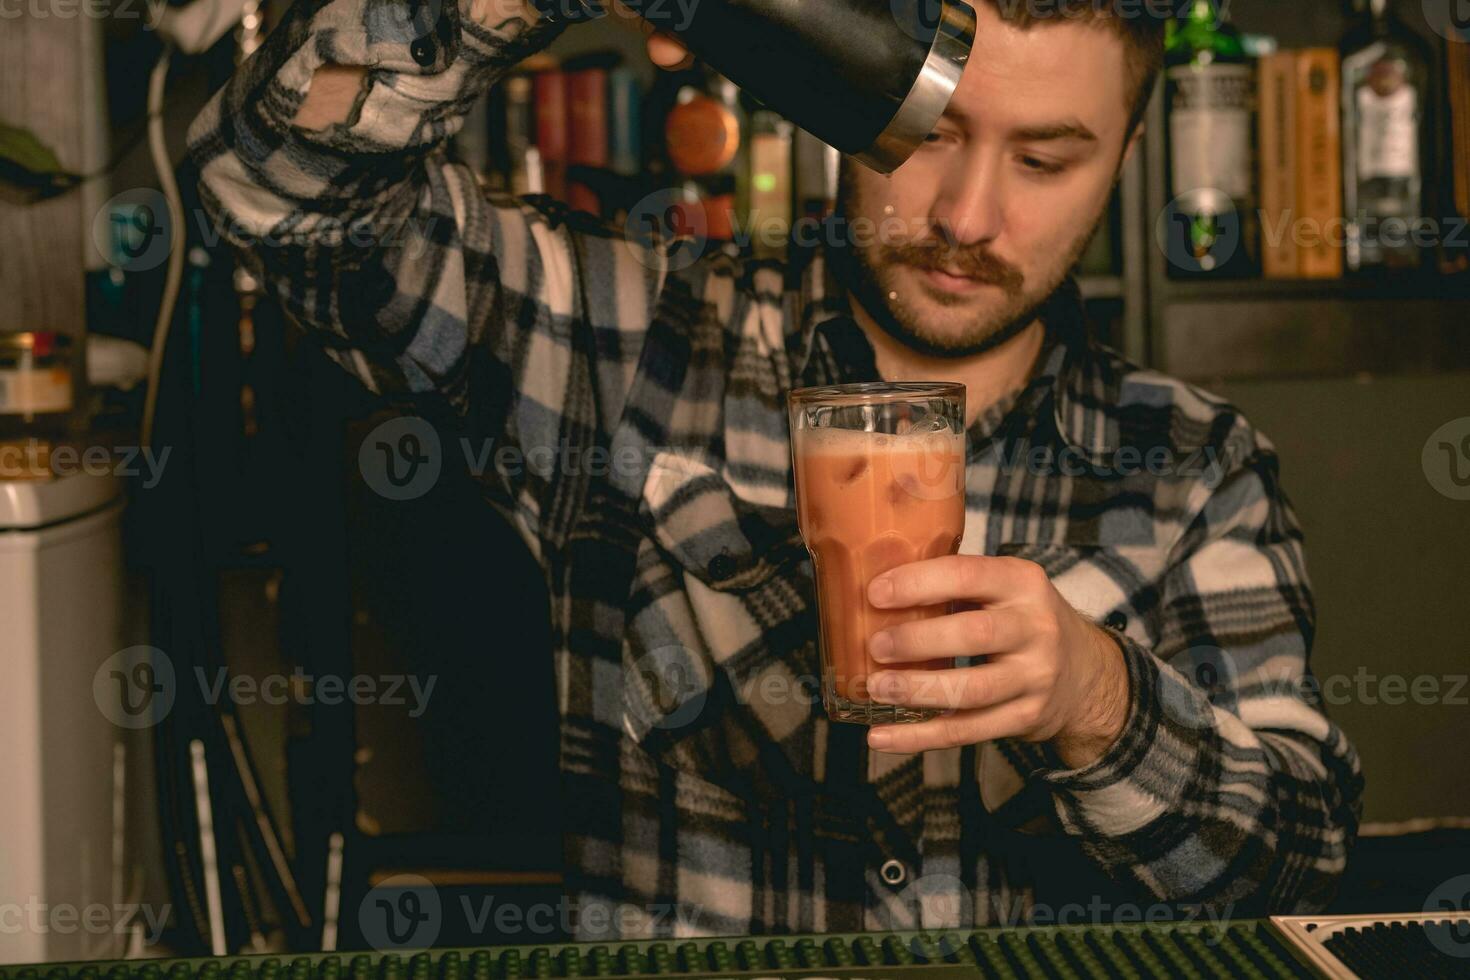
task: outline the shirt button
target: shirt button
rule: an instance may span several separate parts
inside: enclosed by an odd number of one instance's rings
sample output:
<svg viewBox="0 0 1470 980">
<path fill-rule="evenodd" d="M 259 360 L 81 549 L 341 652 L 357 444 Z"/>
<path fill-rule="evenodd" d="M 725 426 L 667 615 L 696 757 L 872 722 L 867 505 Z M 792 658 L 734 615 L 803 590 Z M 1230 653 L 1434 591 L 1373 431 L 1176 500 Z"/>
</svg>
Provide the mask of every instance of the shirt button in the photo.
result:
<svg viewBox="0 0 1470 980">
<path fill-rule="evenodd" d="M 880 874 L 885 883 L 891 886 L 896 887 L 903 884 L 907 875 L 904 865 L 896 859 L 889 859 L 880 867 Z"/>
<path fill-rule="evenodd" d="M 414 40 L 410 47 L 410 53 L 416 63 L 423 67 L 429 67 L 433 65 L 436 59 L 435 45 L 427 38 L 421 37 Z"/>
<path fill-rule="evenodd" d="M 707 565 L 707 570 L 711 579 L 722 580 L 728 578 L 736 572 L 736 563 L 729 555 L 721 553 L 712 558 Z"/>
<path fill-rule="evenodd" d="M 1128 623 L 1128 617 L 1124 614 L 1115 610 L 1109 614 L 1105 619 L 1103 623 L 1104 627 L 1118 632 L 1122 632 L 1126 630 Z"/>
</svg>

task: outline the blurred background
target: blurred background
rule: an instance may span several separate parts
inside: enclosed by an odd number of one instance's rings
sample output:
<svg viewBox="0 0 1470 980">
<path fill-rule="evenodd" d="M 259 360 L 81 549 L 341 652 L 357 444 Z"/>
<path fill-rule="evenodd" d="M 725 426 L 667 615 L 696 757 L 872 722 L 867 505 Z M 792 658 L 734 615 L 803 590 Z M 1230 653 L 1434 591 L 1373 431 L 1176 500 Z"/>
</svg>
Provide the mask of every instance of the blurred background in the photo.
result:
<svg viewBox="0 0 1470 980">
<path fill-rule="evenodd" d="M 232 949 L 366 945 L 353 911 L 380 889 L 427 881 L 446 905 L 441 943 L 472 934 L 514 940 L 527 927 L 481 916 L 491 902 L 556 902 L 560 883 L 555 710 L 545 587 L 518 538 L 484 503 L 461 452 L 444 451 L 442 475 L 424 495 L 397 501 L 364 478 L 363 439 L 394 417 L 289 326 L 200 215 L 183 147 L 187 122 L 282 16 L 287 0 L 254 0 L 222 23 L 186 21 L 188 7 L 154 0 L 28 0 L 0 7 L 0 603 L 0 766 L 11 792 L 0 812 L 0 903 L 101 903 L 113 910 L 109 930 L 24 930 L 0 934 L 0 963 L 115 955 L 158 948 L 201 953 L 221 934 Z M 1463 758 L 1470 719 L 1470 59 L 1464 5 L 1453 0 L 1243 0 L 1185 4 L 1137 154 L 1078 273 L 1098 335 L 1133 358 L 1231 398 L 1281 449 L 1285 484 L 1304 524 L 1320 619 L 1313 662 L 1331 713 L 1358 743 L 1367 777 L 1366 826 L 1342 906 L 1417 911 L 1448 866 L 1470 869 L 1470 786 Z M 473 111 L 451 149 L 492 191 L 543 195 L 635 227 L 651 194 L 671 203 L 656 220 L 800 268 L 835 195 L 836 154 L 704 67 L 656 73 L 635 27 L 612 20 L 577 27 L 498 84 Z M 185 227 L 175 227 L 165 194 L 174 173 Z M 329 679 L 366 678 L 362 692 L 329 691 Z M 207 892 L 219 890 L 224 918 L 212 927 Z"/>
</svg>

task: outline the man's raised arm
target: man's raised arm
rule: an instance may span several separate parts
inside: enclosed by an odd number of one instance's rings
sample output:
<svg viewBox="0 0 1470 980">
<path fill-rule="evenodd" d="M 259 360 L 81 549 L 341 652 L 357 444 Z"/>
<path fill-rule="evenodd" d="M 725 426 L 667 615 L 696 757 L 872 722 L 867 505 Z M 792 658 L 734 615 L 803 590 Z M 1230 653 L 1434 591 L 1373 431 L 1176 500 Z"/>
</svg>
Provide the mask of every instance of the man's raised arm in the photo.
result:
<svg viewBox="0 0 1470 980">
<path fill-rule="evenodd" d="M 449 161 L 443 146 L 484 91 L 525 57 L 551 42 L 564 25 L 543 18 L 524 0 L 298 0 L 263 45 L 210 102 L 190 128 L 188 149 L 201 171 L 201 193 L 210 217 L 296 321 L 321 339 L 331 356 L 379 394 L 439 394 L 482 435 L 525 449 L 554 442 L 567 425 L 594 433 L 617 418 L 666 267 L 661 257 L 583 221 L 575 232 L 551 210 L 514 198 L 488 198 L 469 169 Z M 533 525 L 550 500 L 549 478 L 520 467 L 521 478 L 506 487 L 518 514 Z M 575 343 L 575 333 L 620 333 L 619 343 Z"/>
</svg>

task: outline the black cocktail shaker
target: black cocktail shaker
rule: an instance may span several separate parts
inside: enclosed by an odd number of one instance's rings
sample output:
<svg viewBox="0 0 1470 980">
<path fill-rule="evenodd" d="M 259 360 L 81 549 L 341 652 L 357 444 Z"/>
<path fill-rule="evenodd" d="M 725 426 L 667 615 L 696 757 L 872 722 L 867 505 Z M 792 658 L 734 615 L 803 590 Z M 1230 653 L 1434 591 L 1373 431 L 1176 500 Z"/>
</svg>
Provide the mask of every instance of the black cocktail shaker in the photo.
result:
<svg viewBox="0 0 1470 980">
<path fill-rule="evenodd" d="M 975 12 L 965 0 L 623 0 L 626 5 L 659 28 L 677 36 L 696 55 L 759 100 L 840 151 L 883 173 L 891 172 L 904 162 L 937 124 L 959 81 L 974 39 Z M 545 16 L 584 20 L 601 14 L 600 0 L 532 0 Z"/>
</svg>

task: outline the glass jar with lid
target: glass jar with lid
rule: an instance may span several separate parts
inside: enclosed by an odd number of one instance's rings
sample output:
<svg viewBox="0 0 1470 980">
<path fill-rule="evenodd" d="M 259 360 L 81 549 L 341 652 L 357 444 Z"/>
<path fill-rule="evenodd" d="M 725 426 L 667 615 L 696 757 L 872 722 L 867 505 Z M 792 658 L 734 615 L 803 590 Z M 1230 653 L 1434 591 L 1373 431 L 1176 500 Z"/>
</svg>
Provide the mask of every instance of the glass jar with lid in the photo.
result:
<svg viewBox="0 0 1470 980">
<path fill-rule="evenodd" d="M 51 331 L 24 331 L 20 332 L 0 332 L 0 441 L 10 442 L 36 439 L 51 441 L 65 436 L 74 404 L 73 370 L 70 337 Z"/>
</svg>

